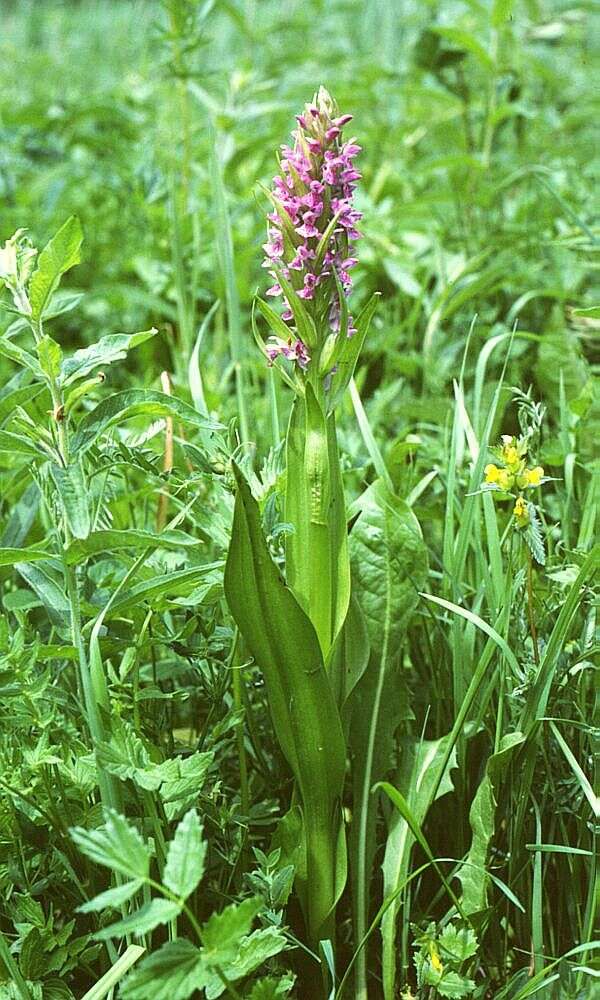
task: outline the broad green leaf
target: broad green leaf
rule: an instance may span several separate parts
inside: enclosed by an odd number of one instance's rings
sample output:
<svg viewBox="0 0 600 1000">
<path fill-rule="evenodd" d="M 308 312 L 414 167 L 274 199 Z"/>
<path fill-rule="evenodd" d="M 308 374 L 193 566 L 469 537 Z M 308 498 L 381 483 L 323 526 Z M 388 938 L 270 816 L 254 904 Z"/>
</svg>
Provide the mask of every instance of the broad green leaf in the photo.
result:
<svg viewBox="0 0 600 1000">
<path fill-rule="evenodd" d="M 36 269 L 31 278 L 28 291 L 33 321 L 40 320 L 49 301 L 63 274 L 80 261 L 80 249 L 83 238 L 81 227 L 78 219 L 72 216 L 64 224 L 39 255 Z"/>
<path fill-rule="evenodd" d="M 235 961 L 238 955 L 242 939 L 249 934 L 252 924 L 261 907 L 261 901 L 257 896 L 238 903 L 232 903 L 219 913 L 215 913 L 202 925 L 202 939 L 203 943 L 202 958 L 205 968 L 226 967 Z"/>
<path fill-rule="evenodd" d="M 200 540 L 176 529 L 169 529 L 159 533 L 135 529 L 118 530 L 114 529 L 102 529 L 91 533 L 85 538 L 73 542 L 64 550 L 67 563 L 72 565 L 85 561 L 88 557 L 100 553 L 105 554 L 125 549 L 162 548 L 173 550 L 200 544 Z"/>
<path fill-rule="evenodd" d="M 76 380 L 83 378 L 96 368 L 105 367 L 119 360 L 125 359 L 129 350 L 155 336 L 158 331 L 154 328 L 132 334 L 116 334 L 104 336 L 96 343 L 77 351 L 70 357 L 64 360 L 60 368 L 61 382 L 63 386 L 68 386 Z"/>
<path fill-rule="evenodd" d="M 114 908 L 118 908 L 135 894 L 143 884 L 143 880 L 138 878 L 113 887 L 99 894 L 90 900 L 78 907 L 78 912 L 86 913 L 91 912 L 98 912 L 105 909 Z"/>
<path fill-rule="evenodd" d="M 451 961 L 455 964 L 459 964 L 476 955 L 478 947 L 478 941 L 474 931 L 471 927 L 458 927 L 453 924 L 449 924 L 443 930 L 439 939 L 439 943 L 443 959 Z"/>
<path fill-rule="evenodd" d="M 203 838 L 201 825 L 195 809 L 190 809 L 179 823 L 173 839 L 169 845 L 163 877 L 163 884 L 180 898 L 185 900 L 193 892 L 203 877 L 207 844 Z"/>
<path fill-rule="evenodd" d="M 344 782 L 345 750 L 340 718 L 325 670 L 321 651 L 315 630 L 275 566 L 263 535 L 257 505 L 238 469 L 234 467 L 238 488 L 236 499 L 231 543 L 225 571 L 225 591 L 230 609 L 251 652 L 264 674 L 271 713 L 276 736 L 298 783 L 307 834 L 308 880 L 308 918 L 311 940 L 316 940 L 328 915 L 336 892 L 335 879 L 339 816 L 339 802 Z"/>
<path fill-rule="evenodd" d="M 233 961 L 223 965 L 222 970 L 230 982 L 235 982 L 251 974 L 270 958 L 282 952 L 287 947 L 287 940 L 280 930 L 271 926 L 254 931 L 239 942 L 237 955 Z M 206 1000 L 214 1000 L 225 992 L 225 986 L 215 973 L 206 987 Z"/>
<path fill-rule="evenodd" d="M 52 380 L 56 380 L 60 372 L 62 356 L 62 352 L 59 344 L 48 335 L 44 335 L 37 344 L 36 348 L 41 369 L 48 378 Z"/>
<path fill-rule="evenodd" d="M 353 762 L 353 813 L 356 818 L 351 830 L 351 865 L 354 888 L 356 939 L 360 941 L 366 932 L 372 864 L 376 848 L 376 832 L 379 798 L 371 795 L 372 786 L 386 776 L 392 755 L 394 735 L 401 721 L 411 717 L 402 671 L 398 658 L 408 623 L 418 600 L 418 588 L 423 585 L 427 572 L 427 555 L 417 520 L 408 506 L 391 492 L 382 480 L 377 480 L 362 496 L 357 505 L 360 512 L 350 535 L 350 546 L 354 592 L 363 612 L 370 646 L 369 664 L 348 701 L 347 712 L 351 716 L 349 741 Z M 358 961 L 359 978 L 364 977 L 366 954 L 360 953 Z"/>
<path fill-rule="evenodd" d="M 85 474 L 79 461 L 75 460 L 69 463 L 66 468 L 55 464 L 50 465 L 51 475 L 59 494 L 66 521 L 71 532 L 74 537 L 82 540 L 87 538 L 91 529 L 90 501 Z"/>
<path fill-rule="evenodd" d="M 88 830 L 79 826 L 71 830 L 71 835 L 79 850 L 97 864 L 102 865 L 130 879 L 147 879 L 148 875 L 150 856 L 149 847 L 143 840 L 136 828 L 131 825 L 125 817 L 108 808 L 104 825 L 96 829 Z"/>
<path fill-rule="evenodd" d="M 403 740 L 400 750 L 400 769 L 394 783 L 408 804 L 415 821 L 422 828 L 434 800 L 454 790 L 450 773 L 457 765 L 456 750 L 454 746 L 446 766 L 447 753 L 452 734 L 448 734 L 440 739 L 431 741 Z M 388 898 L 405 883 L 409 873 L 411 852 L 415 842 L 415 835 L 399 810 L 391 814 L 383 865 L 384 887 L 383 892 L 384 898 Z M 383 941 L 383 983 L 386 1000 L 394 997 L 397 955 L 396 936 L 396 920 L 402 899 L 398 895 L 382 917 L 381 930 Z"/>
<path fill-rule="evenodd" d="M 72 452 L 82 452 L 89 448 L 99 436 L 116 424 L 120 424 L 133 417 L 146 416 L 154 419 L 158 417 L 171 417 L 193 427 L 206 431 L 215 431 L 221 429 L 221 425 L 198 413 L 195 408 L 175 397 L 154 390 L 132 389 L 114 394 L 101 402 L 97 407 L 82 418 L 72 442 Z"/>
<path fill-rule="evenodd" d="M 120 989 L 120 996 L 125 1000 L 188 1000 L 195 992 L 203 989 L 208 979 L 201 957 L 201 951 L 188 940 L 184 938 L 168 942 L 148 957 L 129 975 Z"/>
<path fill-rule="evenodd" d="M 106 927 L 104 927 L 93 935 L 95 940 L 105 941 L 117 937 L 133 934 L 137 937 L 148 933 L 157 927 L 168 923 L 176 918 L 181 911 L 181 905 L 177 902 L 162 898 L 155 898 L 138 910 Z"/>
</svg>

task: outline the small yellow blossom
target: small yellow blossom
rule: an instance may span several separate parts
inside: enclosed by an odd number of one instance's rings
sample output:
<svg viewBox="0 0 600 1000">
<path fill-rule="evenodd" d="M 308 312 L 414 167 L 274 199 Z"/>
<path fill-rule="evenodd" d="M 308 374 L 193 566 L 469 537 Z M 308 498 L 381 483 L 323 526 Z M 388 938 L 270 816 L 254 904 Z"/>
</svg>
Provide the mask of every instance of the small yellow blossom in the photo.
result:
<svg viewBox="0 0 600 1000">
<path fill-rule="evenodd" d="M 527 469 L 524 474 L 527 479 L 527 486 L 536 487 L 540 485 L 542 477 L 544 476 L 544 468 L 539 466 L 532 469 Z"/>
<path fill-rule="evenodd" d="M 523 527 L 529 522 L 529 515 L 527 505 L 523 497 L 519 496 L 516 501 L 514 507 L 514 515 L 519 527 Z"/>
<path fill-rule="evenodd" d="M 514 478 L 508 471 L 507 469 L 501 469 L 493 464 L 485 466 L 485 482 L 489 484 L 496 485 L 503 490 L 509 490 L 513 484 Z"/>
<path fill-rule="evenodd" d="M 430 950 L 430 956 L 431 964 L 434 970 L 438 973 L 443 972 L 443 963 L 442 963 L 437 949 L 434 943 L 432 941 L 429 946 Z"/>
</svg>

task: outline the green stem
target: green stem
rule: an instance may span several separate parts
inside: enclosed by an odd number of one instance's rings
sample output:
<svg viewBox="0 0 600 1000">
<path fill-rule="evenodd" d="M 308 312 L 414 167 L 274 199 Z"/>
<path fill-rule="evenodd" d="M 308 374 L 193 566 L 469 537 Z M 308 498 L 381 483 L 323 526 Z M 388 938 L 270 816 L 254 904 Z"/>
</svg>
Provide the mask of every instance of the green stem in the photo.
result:
<svg viewBox="0 0 600 1000">
<path fill-rule="evenodd" d="M 4 965 L 19 993 L 22 1000 L 33 1000 L 32 995 L 19 969 L 17 964 L 14 960 L 4 936 L 0 930 L 0 960 Z"/>
<path fill-rule="evenodd" d="M 242 717 L 236 726 L 236 737 L 240 783 L 240 805 L 243 816 L 248 817 L 250 805 L 249 801 L 248 774 L 246 754 L 244 742 L 244 725 Z M 242 667 L 235 664 L 236 655 L 239 639 L 239 631 L 236 625 L 231 653 L 229 659 L 229 666 L 232 671 L 232 682 L 234 709 L 238 712 L 244 711 Z"/>
</svg>

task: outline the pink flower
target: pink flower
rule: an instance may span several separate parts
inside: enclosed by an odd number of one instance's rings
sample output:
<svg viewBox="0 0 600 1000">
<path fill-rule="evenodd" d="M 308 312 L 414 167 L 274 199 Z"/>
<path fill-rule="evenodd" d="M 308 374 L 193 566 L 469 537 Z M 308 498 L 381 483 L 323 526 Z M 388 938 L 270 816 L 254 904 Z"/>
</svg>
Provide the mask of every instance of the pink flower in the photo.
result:
<svg viewBox="0 0 600 1000">
<path fill-rule="evenodd" d="M 279 274 L 288 278 L 293 272 L 296 295 L 306 303 L 305 307 L 314 321 L 318 336 L 327 336 L 328 329 L 339 332 L 341 311 L 340 295 L 348 296 L 352 285 L 350 270 L 358 263 L 353 251 L 353 242 L 361 236 L 356 226 L 362 215 L 353 206 L 353 193 L 361 175 L 353 163 L 361 149 L 354 138 L 343 142 L 342 131 L 353 118 L 348 114 L 340 115 L 330 95 L 322 87 L 313 102 L 296 116 L 297 128 L 292 132 L 293 144 L 281 146 L 280 173 L 273 180 L 275 211 L 269 213 L 268 241 L 263 246 L 265 254 L 264 266 L 273 274 L 274 282 L 266 294 L 281 297 L 283 303 L 282 320 L 290 325 L 290 339 L 272 338 L 268 348 L 270 358 L 282 356 L 304 369 L 311 362 L 307 350 L 294 327 L 293 312 L 282 291 Z M 317 267 L 317 247 L 336 216 L 337 220 Z M 353 323 L 349 317 L 348 336 L 354 333 Z M 328 316 L 327 329 L 323 332 L 323 315 Z"/>
</svg>

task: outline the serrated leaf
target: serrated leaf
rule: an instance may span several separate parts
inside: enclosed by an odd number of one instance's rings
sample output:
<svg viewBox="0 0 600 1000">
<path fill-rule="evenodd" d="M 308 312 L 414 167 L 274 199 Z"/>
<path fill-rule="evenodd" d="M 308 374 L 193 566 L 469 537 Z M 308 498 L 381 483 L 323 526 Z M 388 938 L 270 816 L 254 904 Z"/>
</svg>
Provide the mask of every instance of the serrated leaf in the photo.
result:
<svg viewBox="0 0 600 1000">
<path fill-rule="evenodd" d="M 460 964 L 477 953 L 478 943 L 475 933 L 471 927 L 458 928 L 453 924 L 449 924 L 443 930 L 438 941 L 442 954 L 442 961 L 450 961 L 456 964 Z"/>
<path fill-rule="evenodd" d="M 37 267 L 30 280 L 28 292 L 34 322 L 41 319 L 52 294 L 59 284 L 61 275 L 80 261 L 80 251 L 83 235 L 79 221 L 76 217 L 72 216 L 64 224 L 41 252 L 38 258 Z"/>
<path fill-rule="evenodd" d="M 163 884 L 180 898 L 185 900 L 193 892 L 203 877 L 207 845 L 203 838 L 202 829 L 198 816 L 195 809 L 190 809 L 179 823 L 173 839 L 169 845 L 163 877 Z"/>
<path fill-rule="evenodd" d="M 81 905 L 77 908 L 78 912 L 86 913 L 91 912 L 98 912 L 105 909 L 114 908 L 118 908 L 135 894 L 143 884 L 143 880 L 139 879 L 135 879 L 114 887 L 99 894 L 92 899 Z"/>
<path fill-rule="evenodd" d="M 289 975 L 285 975 L 281 978 L 277 979 L 271 976 L 262 978 L 254 984 L 250 993 L 247 1000 L 276 1000 L 287 995 L 294 985 L 294 978 Z"/>
<path fill-rule="evenodd" d="M 200 950 L 188 940 L 183 938 L 165 944 L 155 952 L 143 960 L 140 964 L 127 978 L 121 987 L 120 996 L 125 1000 L 188 1000 L 196 990 L 203 990 L 208 978 L 203 964 Z"/>
<path fill-rule="evenodd" d="M 214 431 L 222 429 L 221 425 L 199 414 L 194 407 L 174 397 L 158 391 L 141 389 L 131 389 L 117 393 L 100 402 L 97 407 L 82 418 L 72 442 L 72 452 L 82 452 L 88 449 L 99 436 L 115 425 L 137 416 L 160 417 L 171 417 L 184 423 L 205 431 Z"/>
<path fill-rule="evenodd" d="M 146 879 L 148 875 L 150 856 L 149 848 L 135 827 L 130 824 L 125 817 L 110 808 L 106 813 L 106 820 L 103 826 L 92 831 L 81 827 L 71 828 L 71 835 L 79 850 L 93 861 L 129 878 L 138 879 Z"/>
<path fill-rule="evenodd" d="M 59 344 L 48 335 L 44 335 L 37 344 L 36 348 L 41 369 L 49 379 L 55 379 L 59 376 L 62 357 L 62 352 Z"/>
<path fill-rule="evenodd" d="M 94 940 L 102 941 L 131 934 L 138 936 L 148 933 L 158 926 L 166 924 L 177 917 L 181 911 L 181 906 L 178 902 L 156 897 L 137 911 L 97 932 L 93 936 Z"/>
<path fill-rule="evenodd" d="M 83 378 L 96 368 L 108 366 L 116 361 L 125 359 L 128 351 L 143 343 L 157 334 L 156 327 L 151 329 L 131 334 L 115 334 L 104 336 L 98 342 L 77 351 L 70 357 L 64 360 L 60 369 L 61 382 L 66 387 L 78 379 Z"/>
<path fill-rule="evenodd" d="M 535 560 L 541 565 L 545 565 L 546 560 L 544 543 L 541 524 L 536 508 L 531 502 L 527 502 L 527 508 L 529 516 L 529 523 L 526 528 L 524 534 L 526 542 Z"/>
<path fill-rule="evenodd" d="M 66 521 L 73 536 L 77 539 L 86 539 L 90 533 L 91 522 L 86 478 L 80 462 L 74 461 L 68 464 L 66 468 L 53 463 L 50 467 L 51 475 L 59 494 Z"/>
<path fill-rule="evenodd" d="M 257 930 L 240 941 L 238 954 L 235 960 L 223 966 L 222 970 L 230 982 L 235 982 L 249 975 L 261 966 L 267 960 L 283 951 L 287 945 L 286 937 L 275 927 L 271 926 Z M 215 973 L 206 987 L 206 1000 L 215 1000 L 225 992 L 225 986 Z"/>
<path fill-rule="evenodd" d="M 261 900 L 256 897 L 244 900 L 240 903 L 232 903 L 219 913 L 214 914 L 202 925 L 202 939 L 204 946 L 202 952 L 202 957 L 206 968 L 224 967 L 230 965 L 237 957 L 242 939 L 248 935 L 252 924 L 261 907 Z"/>
<path fill-rule="evenodd" d="M 437 972 L 429 963 L 421 976 L 424 984 L 434 987 L 438 994 L 442 997 L 452 1000 L 459 1000 L 470 995 L 475 988 L 475 982 L 451 970 L 447 971 Z"/>
</svg>

